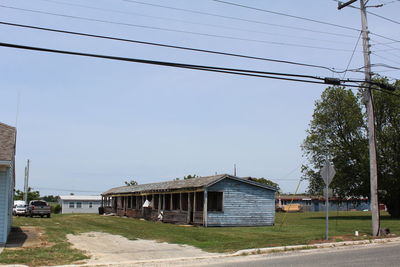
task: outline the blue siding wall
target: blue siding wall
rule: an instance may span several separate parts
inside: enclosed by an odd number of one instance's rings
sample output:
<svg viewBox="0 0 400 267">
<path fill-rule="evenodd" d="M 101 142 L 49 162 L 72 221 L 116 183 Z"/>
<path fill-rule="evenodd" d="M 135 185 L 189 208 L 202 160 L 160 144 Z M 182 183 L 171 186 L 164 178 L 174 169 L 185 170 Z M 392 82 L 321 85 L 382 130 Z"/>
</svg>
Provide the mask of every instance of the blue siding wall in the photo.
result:
<svg viewBox="0 0 400 267">
<path fill-rule="evenodd" d="M 6 243 L 10 225 L 9 206 L 8 208 L 9 202 L 9 185 L 10 181 L 9 172 L 7 171 L 0 171 L 0 243 Z"/>
<path fill-rule="evenodd" d="M 207 190 L 209 192 L 223 192 L 223 212 L 208 212 L 207 221 L 208 226 L 250 226 L 273 225 L 275 220 L 275 192 L 271 190 L 251 185 L 241 182 L 226 178 L 214 185 L 210 186 Z"/>
</svg>

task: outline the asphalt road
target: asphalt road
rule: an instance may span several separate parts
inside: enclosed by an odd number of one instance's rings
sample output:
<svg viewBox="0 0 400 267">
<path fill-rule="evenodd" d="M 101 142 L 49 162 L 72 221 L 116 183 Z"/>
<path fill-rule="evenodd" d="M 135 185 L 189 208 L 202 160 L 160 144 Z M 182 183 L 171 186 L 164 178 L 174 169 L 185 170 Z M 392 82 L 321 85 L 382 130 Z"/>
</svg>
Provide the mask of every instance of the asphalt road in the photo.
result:
<svg viewBox="0 0 400 267">
<path fill-rule="evenodd" d="M 355 266 L 400 266 L 400 243 L 394 243 L 392 244 L 383 244 L 371 246 L 352 247 L 336 249 L 324 249 L 316 251 L 305 251 L 297 253 L 293 253 L 273 255 L 259 255 L 255 257 L 248 256 L 247 260 L 238 260 L 231 262 L 222 262 L 207 264 L 207 266 L 235 266 L 239 267 L 244 266 L 248 267 L 269 266 L 321 266 L 325 267 L 334 266 Z"/>
</svg>

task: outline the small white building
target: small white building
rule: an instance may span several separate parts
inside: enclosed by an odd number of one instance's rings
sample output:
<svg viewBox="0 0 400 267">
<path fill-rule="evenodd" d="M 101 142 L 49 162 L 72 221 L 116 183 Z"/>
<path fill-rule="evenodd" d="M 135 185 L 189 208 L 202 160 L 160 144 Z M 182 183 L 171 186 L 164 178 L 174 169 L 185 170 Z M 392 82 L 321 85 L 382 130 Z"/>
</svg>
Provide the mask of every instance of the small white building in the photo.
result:
<svg viewBox="0 0 400 267">
<path fill-rule="evenodd" d="M 101 205 L 101 196 L 87 196 L 71 195 L 67 195 L 65 196 L 60 196 L 59 204 L 61 205 L 62 209 L 62 214 L 71 213 L 98 213 L 98 209 Z"/>
</svg>

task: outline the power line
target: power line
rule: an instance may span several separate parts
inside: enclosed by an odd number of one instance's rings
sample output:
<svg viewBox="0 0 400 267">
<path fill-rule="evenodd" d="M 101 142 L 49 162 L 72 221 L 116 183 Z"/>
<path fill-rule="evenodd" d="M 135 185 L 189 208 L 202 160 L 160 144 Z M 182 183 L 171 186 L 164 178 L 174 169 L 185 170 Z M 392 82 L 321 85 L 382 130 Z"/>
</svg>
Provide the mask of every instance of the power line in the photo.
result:
<svg viewBox="0 0 400 267">
<path fill-rule="evenodd" d="M 378 63 L 376 64 L 371 64 L 371 66 L 377 67 L 381 67 L 390 68 L 396 70 L 400 70 L 400 67 L 391 66 L 383 63 Z"/>
<path fill-rule="evenodd" d="M 300 66 L 318 68 L 328 70 L 334 72 L 340 73 L 343 71 L 338 71 L 332 68 L 327 67 L 319 65 L 309 64 L 291 61 L 276 59 L 260 57 L 238 54 L 223 52 L 222 51 L 208 50 L 196 48 L 186 47 L 166 44 L 135 40 L 108 36 L 91 34 L 87 33 L 62 30 L 51 28 L 40 27 L 29 25 L 19 24 L 1 21 L 0 20 L 0 24 L 10 26 L 20 27 L 25 28 L 39 30 L 47 31 L 66 34 L 97 38 L 109 40 L 120 41 L 160 47 L 178 49 L 196 52 L 200 52 L 214 54 L 219 55 L 230 56 L 249 59 L 266 61 L 278 63 L 297 65 Z"/>
<path fill-rule="evenodd" d="M 51 190 L 67 192 L 83 192 L 100 193 L 104 191 L 102 191 L 84 190 L 67 189 L 61 188 L 55 188 L 39 187 L 32 187 L 32 189 L 39 190 Z"/>
<path fill-rule="evenodd" d="M 225 29 L 239 31 L 249 33 L 249 32 L 262 34 L 267 35 L 279 36 L 293 38 L 318 41 L 333 43 L 349 44 L 350 43 L 336 40 L 327 40 L 302 36 L 290 35 L 288 34 L 274 33 L 243 28 L 239 28 L 230 26 L 219 25 L 206 23 L 194 22 L 179 19 L 164 17 L 150 15 L 146 15 L 134 12 L 118 10 L 91 6 L 79 4 L 60 1 L 52 0 L 39 0 L 42 1 L 62 5 L 78 7 L 93 10 L 97 10 L 107 12 L 139 16 L 149 18 L 153 18 L 163 20 L 179 22 L 188 24 L 205 26 L 210 27 Z"/>
<path fill-rule="evenodd" d="M 218 0 L 214 0 L 212 1 L 228 5 L 240 7 L 253 10 L 264 12 L 277 15 L 293 18 L 297 19 L 316 23 L 331 26 L 349 30 L 360 32 L 360 30 L 356 28 L 341 25 L 322 21 L 308 18 L 299 16 L 292 15 L 284 13 L 269 10 L 248 6 L 239 4 L 226 1 Z"/>
<path fill-rule="evenodd" d="M 0 46 L 5 47 L 28 50 L 61 54 L 89 57 L 113 60 L 146 64 L 188 69 L 198 70 L 212 72 L 244 76 L 291 81 L 319 84 L 326 84 L 324 81 L 328 79 L 315 76 L 297 74 L 281 73 L 250 70 L 218 67 L 197 65 L 187 64 L 168 62 L 148 60 L 132 58 L 112 56 L 69 51 L 60 50 L 37 47 L 27 46 L 8 43 L 0 43 Z M 358 83 L 364 81 L 347 79 L 342 81 L 345 82 Z M 360 88 L 362 86 L 356 85 L 341 85 L 343 86 Z M 318 81 L 299 79 L 300 78 L 305 78 L 318 80 Z M 294 78 L 286 78 L 288 77 L 296 77 Z M 279 76 L 286 76 L 284 77 L 277 77 Z"/>
<path fill-rule="evenodd" d="M 264 43 L 268 44 L 285 46 L 296 47 L 317 49 L 335 51 L 345 52 L 349 52 L 351 50 L 333 48 L 314 46 L 296 44 L 281 42 L 268 41 L 255 39 L 251 39 L 229 36 L 204 33 L 166 28 L 135 24 L 98 19 L 84 17 L 57 13 L 29 9 L 13 7 L 10 6 L 0 5 L 0 7 L 17 10 L 48 15 L 63 17 L 68 18 L 77 19 L 94 22 L 98 22 L 112 24 L 127 26 L 132 27 L 149 29 L 188 34 L 219 38 L 234 40 L 254 42 L 259 43 Z"/>
<path fill-rule="evenodd" d="M 366 12 L 369 14 L 385 20 L 396 24 L 400 24 L 400 22 L 394 20 L 383 16 L 377 14 L 372 12 Z"/>
<path fill-rule="evenodd" d="M 361 38 L 361 34 L 362 35 L 360 32 L 358 39 L 354 48 L 352 54 L 346 67 L 346 70 L 343 75 L 342 79 L 344 79 L 346 75 L 348 69 L 351 63 L 357 47 L 359 42 Z"/>
<path fill-rule="evenodd" d="M 214 13 L 205 12 L 189 9 L 180 8 L 168 6 L 149 3 L 139 1 L 131 0 L 122 0 L 122 1 L 144 5 L 167 9 L 185 12 L 189 13 L 205 15 L 215 17 L 227 19 L 252 23 L 272 26 L 277 27 L 297 30 L 310 32 L 330 35 L 351 38 L 357 38 L 353 36 L 346 34 L 327 32 L 329 31 L 324 31 L 314 30 L 306 28 L 291 26 L 284 25 L 265 22 L 256 20 L 252 20 L 248 19 L 222 15 Z"/>
<path fill-rule="evenodd" d="M 398 64 L 400 65 L 400 62 L 395 61 L 391 59 L 385 57 L 377 54 L 374 52 L 370 52 L 373 54 L 377 57 L 388 61 L 393 63 Z"/>
<path fill-rule="evenodd" d="M 371 32 L 369 32 L 369 34 L 374 35 L 380 37 L 384 39 L 390 40 L 396 42 L 400 42 L 400 41 L 389 37 L 378 34 Z M 360 10 L 360 8 L 352 5 L 349 5 L 349 7 Z M 373 15 L 378 16 L 380 15 L 377 15 L 368 11 L 365 12 Z M 341 2 L 338 0 L 332 0 L 335 2 Z"/>
</svg>

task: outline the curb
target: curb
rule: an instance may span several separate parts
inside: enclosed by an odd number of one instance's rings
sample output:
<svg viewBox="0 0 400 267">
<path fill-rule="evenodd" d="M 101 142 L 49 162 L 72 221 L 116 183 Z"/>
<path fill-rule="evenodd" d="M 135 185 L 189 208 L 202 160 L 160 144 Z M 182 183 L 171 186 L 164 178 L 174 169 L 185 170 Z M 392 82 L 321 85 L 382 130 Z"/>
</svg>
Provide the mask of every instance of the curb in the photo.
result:
<svg viewBox="0 0 400 267">
<path fill-rule="evenodd" d="M 277 247 L 262 248 L 254 249 L 250 249 L 240 250 L 232 254 L 232 256 L 241 256 L 253 254 L 261 254 L 277 252 L 283 252 L 297 250 L 308 249 L 331 248 L 344 246 L 355 245 L 375 244 L 377 243 L 400 242 L 400 237 L 393 238 L 389 238 L 373 239 L 353 241 L 347 241 L 337 242 L 303 245 L 283 246 Z"/>
<path fill-rule="evenodd" d="M 193 257 L 189 257 L 162 259 L 141 260 L 135 261 L 118 262 L 118 263 L 113 262 L 105 263 L 90 263 L 76 264 L 66 265 L 52 266 L 55 267 L 68 267 L 105 266 L 122 266 L 144 264 L 154 264 L 169 263 L 181 261 L 224 258 L 242 256 L 272 253 L 294 251 L 327 248 L 331 248 L 347 246 L 374 244 L 380 244 L 394 242 L 400 242 L 400 237 L 396 237 L 394 238 L 371 239 L 365 240 L 336 242 L 319 244 L 301 245 L 285 246 L 275 247 L 261 248 L 240 250 L 236 252 L 227 254 L 223 254 L 207 256 Z"/>
</svg>

